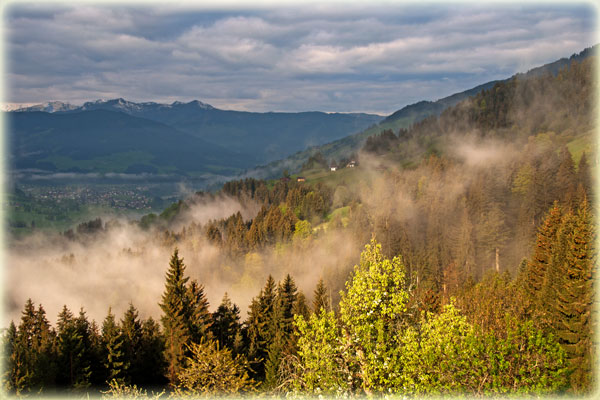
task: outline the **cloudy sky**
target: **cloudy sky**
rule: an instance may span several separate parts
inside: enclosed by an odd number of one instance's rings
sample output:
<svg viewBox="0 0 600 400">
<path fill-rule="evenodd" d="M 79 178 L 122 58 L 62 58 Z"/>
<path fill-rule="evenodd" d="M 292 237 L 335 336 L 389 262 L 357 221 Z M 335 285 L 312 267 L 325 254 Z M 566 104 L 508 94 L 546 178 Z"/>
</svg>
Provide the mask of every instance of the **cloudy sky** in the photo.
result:
<svg viewBox="0 0 600 400">
<path fill-rule="evenodd" d="M 78 104 L 91 100 L 121 97 L 133 101 L 173 102 L 197 99 L 219 108 L 252 111 L 320 111 L 390 113 L 406 105 L 422 100 L 435 100 L 495 79 L 500 79 L 578 52 L 598 42 L 595 8 L 591 2 L 578 4 L 560 3 L 546 4 L 527 2 L 512 4 L 462 2 L 451 6 L 441 2 L 424 5 L 408 2 L 351 3 L 323 2 L 309 4 L 291 3 L 281 7 L 272 2 L 254 8 L 245 2 L 219 8 L 215 3 L 197 2 L 192 6 L 168 6 L 157 3 L 133 3 L 129 6 L 80 2 L 75 5 L 14 1 L 3 7 L 4 49 L 4 103 L 36 103 L 57 100 Z"/>
</svg>

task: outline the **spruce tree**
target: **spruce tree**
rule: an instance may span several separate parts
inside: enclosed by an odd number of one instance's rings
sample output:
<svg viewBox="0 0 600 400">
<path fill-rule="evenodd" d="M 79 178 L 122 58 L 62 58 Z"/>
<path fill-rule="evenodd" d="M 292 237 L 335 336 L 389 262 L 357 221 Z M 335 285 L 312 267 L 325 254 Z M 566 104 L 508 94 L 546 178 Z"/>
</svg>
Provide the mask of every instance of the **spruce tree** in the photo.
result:
<svg viewBox="0 0 600 400">
<path fill-rule="evenodd" d="M 315 314 L 319 314 L 321 309 L 324 309 L 326 312 L 331 311 L 331 306 L 328 297 L 327 293 L 327 289 L 324 283 L 323 278 L 320 278 L 318 283 L 314 292 L 313 305 L 313 311 Z"/>
<path fill-rule="evenodd" d="M 79 391 L 84 391 L 94 383 L 99 384 L 98 380 L 94 380 L 99 374 L 93 374 L 101 370 L 100 351 L 99 345 L 100 341 L 99 334 L 94 323 L 90 323 L 82 307 L 79 312 L 79 314 L 74 320 L 75 329 L 81 338 L 81 355 L 73 388 Z"/>
<path fill-rule="evenodd" d="M 310 314 L 310 310 L 307 304 L 306 298 L 302 291 L 298 291 L 295 302 L 294 302 L 292 310 L 292 314 L 295 316 L 297 315 L 301 315 L 306 318 L 308 318 Z M 294 330 L 295 332 L 295 327 Z"/>
<path fill-rule="evenodd" d="M 233 304 L 226 293 L 225 293 L 220 305 L 212 315 L 213 322 L 211 327 L 211 331 L 215 339 L 218 341 L 221 348 L 225 348 L 226 347 L 235 352 L 234 345 L 236 338 L 241 332 L 240 315 L 239 309 L 237 305 Z"/>
<path fill-rule="evenodd" d="M 582 185 L 585 191 L 589 199 L 592 194 L 592 184 L 591 169 L 587 159 L 585 151 L 580 158 L 577 170 L 577 182 Z"/>
<path fill-rule="evenodd" d="M 177 383 L 177 376 L 185 361 L 186 346 L 190 344 L 191 334 L 189 327 L 189 298 L 186 284 L 189 278 L 184 276 L 185 266 L 182 259 L 179 258 L 178 249 L 175 249 L 170 261 L 169 270 L 167 271 L 165 288 L 160 305 L 163 314 L 161 318 L 165 340 L 165 358 L 167 362 L 167 377 L 172 386 Z"/>
<path fill-rule="evenodd" d="M 136 379 L 139 385 L 146 387 L 151 385 L 154 386 L 161 386 L 167 382 L 166 378 L 167 372 L 167 363 L 165 357 L 165 339 L 160 331 L 159 324 L 150 317 L 142 322 L 141 335 L 141 340 L 139 354 L 139 369 L 140 373 Z"/>
<path fill-rule="evenodd" d="M 191 342 L 198 343 L 208 334 L 211 323 L 211 315 L 209 311 L 209 303 L 204 292 L 204 287 L 195 280 L 192 280 L 189 285 L 187 290 L 188 314 L 187 316 Z"/>
<path fill-rule="evenodd" d="M 295 342 L 293 335 L 293 308 L 297 298 L 297 289 L 293 279 L 288 273 L 283 281 L 278 285 L 275 303 L 268 326 L 270 340 L 268 344 L 268 351 L 265 366 L 265 380 L 264 384 L 266 388 L 272 389 L 276 387 L 278 380 L 278 373 L 282 358 L 295 352 L 294 346 Z"/>
<path fill-rule="evenodd" d="M 57 345 L 58 357 L 58 371 L 57 382 L 58 386 L 69 388 L 79 388 L 87 386 L 89 383 L 91 372 L 90 362 L 87 357 L 84 339 L 80 328 L 82 324 L 78 324 L 73 315 L 65 305 L 58 317 Z"/>
<path fill-rule="evenodd" d="M 54 350 L 55 333 L 51 328 L 42 305 L 37 312 L 32 302 L 29 298 L 22 312 L 21 324 L 15 334 L 13 345 L 14 350 L 11 359 L 11 363 L 14 369 L 12 373 L 15 391 L 19 393 L 28 392 L 40 392 L 54 384 L 55 380 L 55 357 Z"/>
<path fill-rule="evenodd" d="M 105 370 L 106 383 L 110 383 L 114 380 L 120 383 L 124 383 L 128 365 L 124 361 L 125 358 L 123 350 L 123 337 L 119 327 L 115 321 L 114 316 L 109 308 L 108 314 L 105 319 L 102 325 L 102 331 L 103 363 Z"/>
<path fill-rule="evenodd" d="M 0 361 L 0 365 L 4 366 L 1 382 L 3 388 L 10 393 L 15 393 L 16 391 L 14 354 L 15 354 L 15 347 L 17 335 L 17 328 L 12 320 L 2 337 L 2 358 Z"/>
<path fill-rule="evenodd" d="M 138 318 L 138 310 L 130 303 L 129 307 L 125 313 L 121 321 L 122 343 L 123 358 L 124 362 L 128 367 L 125 373 L 125 381 L 135 385 L 140 385 L 143 380 L 143 375 L 148 372 L 144 370 L 141 359 L 142 355 L 142 325 Z"/>
<path fill-rule="evenodd" d="M 283 281 L 279 286 L 277 292 L 276 305 L 280 308 L 281 328 L 283 329 L 286 336 L 292 333 L 293 327 L 293 307 L 297 297 L 297 288 L 293 279 L 288 273 Z"/>
<path fill-rule="evenodd" d="M 273 338 L 272 323 L 271 323 L 276 297 L 276 283 L 270 274 L 266 283 L 259 296 L 253 299 L 250 308 L 248 318 L 246 322 L 246 328 L 248 339 L 248 349 L 247 354 L 253 373 L 253 378 L 257 381 L 263 381 L 265 374 L 264 365 L 267 359 L 268 350 Z"/>
<path fill-rule="evenodd" d="M 265 345 L 264 333 L 266 325 L 266 319 L 262 312 L 262 308 L 260 302 L 260 298 L 262 295 L 262 290 L 258 297 L 253 298 L 249 307 L 248 316 L 244 324 L 244 329 L 247 337 L 246 354 L 251 367 L 252 376 L 256 381 L 260 381 L 262 378 L 261 372 L 262 368 Z"/>
<path fill-rule="evenodd" d="M 560 198 L 567 207 L 571 207 L 575 206 L 574 202 L 577 185 L 577 176 L 575 170 L 575 166 L 570 152 L 566 146 L 562 146 L 560 154 L 560 164 L 555 178 L 555 182 L 554 186 L 557 191 L 556 198 Z"/>
<path fill-rule="evenodd" d="M 595 236 L 588 204 L 584 197 L 577 214 L 568 213 L 563 222 L 559 239 L 565 250 L 564 256 L 557 260 L 557 267 L 556 282 L 551 302 L 555 309 L 554 316 L 551 324 L 561 344 L 566 351 L 573 371 L 571 375 L 571 387 L 578 391 L 587 391 L 591 389 L 592 367 L 592 335 L 591 312 L 593 301 L 593 270 L 595 263 Z"/>
<path fill-rule="evenodd" d="M 532 258 L 528 263 L 525 279 L 525 288 L 527 295 L 525 309 L 526 314 L 539 316 L 543 311 L 543 293 L 549 285 L 548 274 L 548 270 L 552 262 L 553 252 L 556 246 L 556 240 L 557 234 L 562 218 L 562 210 L 556 202 L 544 221 L 538 232 L 536 244 Z"/>
</svg>

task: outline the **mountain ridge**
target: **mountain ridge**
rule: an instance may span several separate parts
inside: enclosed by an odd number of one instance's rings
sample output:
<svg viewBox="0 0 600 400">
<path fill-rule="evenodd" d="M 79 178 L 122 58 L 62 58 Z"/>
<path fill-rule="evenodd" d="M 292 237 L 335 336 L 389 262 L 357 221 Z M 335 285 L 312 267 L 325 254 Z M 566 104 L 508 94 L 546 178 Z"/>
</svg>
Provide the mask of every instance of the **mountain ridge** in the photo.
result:
<svg viewBox="0 0 600 400">
<path fill-rule="evenodd" d="M 488 90 L 498 83 L 506 82 L 512 79 L 525 79 L 546 73 L 554 75 L 574 61 L 579 62 L 598 53 L 599 43 L 570 56 L 530 69 L 524 73 L 517 73 L 506 79 L 490 81 L 466 90 L 434 101 L 424 100 L 405 106 L 386 117 L 375 126 L 361 132 L 318 146 L 314 146 L 298 152 L 288 157 L 265 164 L 244 172 L 244 175 L 263 178 L 273 178 L 279 176 L 283 170 L 293 171 L 299 169 L 303 163 L 307 161 L 309 157 L 319 152 L 328 158 L 339 158 L 347 157 L 358 150 L 370 135 L 377 134 L 386 129 L 396 130 L 400 128 L 408 128 L 413 124 L 431 116 L 438 116 L 446 109 L 453 106 L 470 97 L 484 90 Z"/>
</svg>

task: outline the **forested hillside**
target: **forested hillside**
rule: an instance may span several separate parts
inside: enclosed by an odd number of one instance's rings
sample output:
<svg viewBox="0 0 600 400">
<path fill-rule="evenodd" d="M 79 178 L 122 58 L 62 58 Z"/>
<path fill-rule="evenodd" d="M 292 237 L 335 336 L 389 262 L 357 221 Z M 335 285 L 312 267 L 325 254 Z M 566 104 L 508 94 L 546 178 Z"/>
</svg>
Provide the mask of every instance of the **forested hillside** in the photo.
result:
<svg viewBox="0 0 600 400">
<path fill-rule="evenodd" d="M 280 174 L 284 170 L 297 170 L 310 158 L 320 153 L 329 159 L 340 160 L 348 157 L 362 147 L 368 138 L 385 130 L 393 130 L 406 129 L 428 117 L 437 117 L 446 109 L 454 106 L 462 101 L 483 91 L 488 90 L 498 84 L 501 86 L 514 79 L 522 80 L 537 77 L 544 75 L 555 76 L 573 61 L 580 63 L 597 52 L 597 46 L 593 46 L 571 56 L 530 70 L 525 73 L 519 73 L 508 79 L 499 81 L 491 81 L 462 92 L 433 101 L 422 101 L 408 105 L 388 116 L 377 124 L 363 131 L 323 145 L 311 147 L 284 159 L 272 162 L 264 166 L 257 167 L 248 172 L 253 176 L 271 178 Z"/>
<path fill-rule="evenodd" d="M 516 76 L 404 129 L 384 131 L 366 141 L 356 160 L 332 172 L 327 162 L 307 166 L 302 180 L 285 177 L 271 181 L 248 179 L 228 182 L 216 193 L 198 193 L 171 206 L 160 215 L 150 214 L 135 223 L 92 221 L 41 243 L 38 239 L 17 244 L 9 260 L 23 266 L 22 274 L 39 261 L 27 250 L 40 245 L 48 276 L 109 274 L 102 296 L 78 294 L 106 316 L 96 324 L 83 309 L 74 315 L 66 304 L 53 325 L 41 294 L 21 294 L 18 284 L 7 292 L 12 309 L 22 308 L 21 319 L 11 323 L 4 335 L 5 389 L 20 395 L 67 390 L 76 394 L 103 392 L 104 397 L 147 395 L 164 390 L 173 395 L 264 393 L 280 395 L 419 395 L 590 394 L 598 387 L 594 379 L 594 284 L 597 260 L 594 177 L 597 165 L 595 56 L 574 61 L 558 72 Z M 16 278 L 8 271 L 9 284 Z"/>
</svg>

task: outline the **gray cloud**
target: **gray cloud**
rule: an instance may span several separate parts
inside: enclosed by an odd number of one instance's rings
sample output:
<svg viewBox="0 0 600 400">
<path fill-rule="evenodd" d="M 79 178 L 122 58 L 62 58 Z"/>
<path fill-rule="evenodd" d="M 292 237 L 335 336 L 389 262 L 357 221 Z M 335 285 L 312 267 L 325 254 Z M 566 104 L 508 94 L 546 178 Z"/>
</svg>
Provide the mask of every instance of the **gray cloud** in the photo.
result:
<svg viewBox="0 0 600 400">
<path fill-rule="evenodd" d="M 122 97 L 135 101 L 166 101 L 199 99 L 220 108 L 259 111 L 362 111 L 390 113 L 408 104 L 425 99 L 434 100 L 494 79 L 499 79 L 580 51 L 595 43 L 595 8 L 591 5 L 552 5 L 532 4 L 527 6 L 463 3 L 450 7 L 441 4 L 422 6 L 415 3 L 338 5 L 331 3 L 302 7 L 295 5 L 254 8 L 232 8 L 200 7 L 200 3 L 170 7 L 154 4 L 127 6 L 84 4 L 52 7 L 14 3 L 5 10 L 4 17 L 7 66 L 5 101 L 10 102 L 39 102 L 57 100 L 79 103 L 98 98 Z"/>
</svg>

